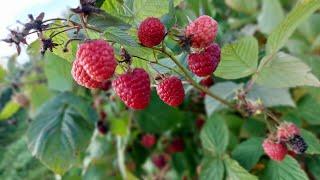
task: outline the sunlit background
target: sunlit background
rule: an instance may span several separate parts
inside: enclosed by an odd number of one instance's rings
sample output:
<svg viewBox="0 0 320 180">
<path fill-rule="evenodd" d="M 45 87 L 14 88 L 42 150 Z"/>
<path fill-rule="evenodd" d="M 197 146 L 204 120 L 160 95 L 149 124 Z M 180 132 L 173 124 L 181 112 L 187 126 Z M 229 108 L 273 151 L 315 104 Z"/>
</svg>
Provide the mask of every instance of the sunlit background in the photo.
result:
<svg viewBox="0 0 320 180">
<path fill-rule="evenodd" d="M 19 27 L 18 20 L 24 23 L 29 21 L 28 14 L 32 14 L 35 18 L 40 12 L 45 12 L 45 19 L 57 17 L 67 11 L 67 7 L 75 7 L 79 3 L 78 0 L 9 0 L 2 3 L 2 7 L 0 13 L 0 39 L 6 38 L 9 33 L 8 29 L 16 29 Z M 12 55 L 16 53 L 16 49 L 14 45 L 10 46 L 4 42 L 0 42 L 0 64 L 3 65 L 6 63 L 7 57 Z M 27 60 L 27 56 L 24 50 L 26 48 L 22 45 L 22 51 L 20 56 L 18 57 L 18 61 L 23 62 Z M 34 37 L 28 37 L 27 40 L 28 43 L 31 43 Z"/>
</svg>

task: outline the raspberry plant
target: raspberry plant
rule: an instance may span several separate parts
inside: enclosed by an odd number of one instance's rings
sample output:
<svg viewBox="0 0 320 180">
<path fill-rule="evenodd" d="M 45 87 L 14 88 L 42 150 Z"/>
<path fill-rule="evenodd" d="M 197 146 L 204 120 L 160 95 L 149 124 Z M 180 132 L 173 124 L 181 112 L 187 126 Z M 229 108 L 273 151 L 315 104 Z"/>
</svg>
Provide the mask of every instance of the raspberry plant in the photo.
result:
<svg viewBox="0 0 320 180">
<path fill-rule="evenodd" d="M 0 168 L 0 176 L 6 179 L 69 179 L 255 179 L 319 179 L 320 160 L 319 125 L 320 107 L 319 94 L 320 30 L 319 0 L 298 0 L 294 6 L 291 1 L 261 0 L 239 1 L 235 0 L 217 1 L 203 0 L 199 1 L 187 0 L 127 0 L 123 1 L 109 0 L 80 0 L 79 6 L 70 9 L 65 17 L 47 19 L 44 12 L 35 17 L 29 14 L 29 21 L 22 24 L 22 28 L 11 30 L 9 36 L 1 41 L 15 45 L 19 56 L 22 46 L 26 46 L 30 60 L 24 64 L 16 63 L 16 55 L 10 58 L 6 69 L 1 68 L 0 123 L 2 154 Z M 29 35 L 37 35 L 37 40 L 29 42 Z"/>
</svg>

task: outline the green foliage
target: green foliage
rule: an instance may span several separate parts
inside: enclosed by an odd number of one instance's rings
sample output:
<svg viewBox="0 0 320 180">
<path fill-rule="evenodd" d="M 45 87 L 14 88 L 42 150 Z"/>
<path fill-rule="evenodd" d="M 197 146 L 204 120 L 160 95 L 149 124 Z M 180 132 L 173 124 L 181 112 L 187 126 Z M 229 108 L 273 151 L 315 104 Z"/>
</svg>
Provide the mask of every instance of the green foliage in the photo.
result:
<svg viewBox="0 0 320 180">
<path fill-rule="evenodd" d="M 308 179 L 306 173 L 301 170 L 299 165 L 297 161 L 291 157 L 289 156 L 287 156 L 284 160 L 280 162 L 274 161 L 271 160 L 267 165 L 266 169 L 262 177 L 263 180 L 275 179 L 284 180 L 290 179 L 293 180 L 306 180 Z"/>
<path fill-rule="evenodd" d="M 93 128 L 93 124 L 97 119 L 96 115 L 92 109 L 80 98 L 69 93 L 64 93 L 55 97 L 43 105 L 29 127 L 27 134 L 28 146 L 32 154 L 38 158 L 47 166 L 56 173 L 63 174 L 74 165 L 77 163 L 80 153 L 84 151 L 89 143 Z"/>
<path fill-rule="evenodd" d="M 257 40 L 253 37 L 249 36 L 239 40 L 229 45 L 227 45 L 222 48 L 221 57 L 221 63 L 218 67 L 215 73 L 216 76 L 226 79 L 236 79 L 248 76 L 255 72 L 257 67 L 258 59 L 258 44 Z"/>
</svg>

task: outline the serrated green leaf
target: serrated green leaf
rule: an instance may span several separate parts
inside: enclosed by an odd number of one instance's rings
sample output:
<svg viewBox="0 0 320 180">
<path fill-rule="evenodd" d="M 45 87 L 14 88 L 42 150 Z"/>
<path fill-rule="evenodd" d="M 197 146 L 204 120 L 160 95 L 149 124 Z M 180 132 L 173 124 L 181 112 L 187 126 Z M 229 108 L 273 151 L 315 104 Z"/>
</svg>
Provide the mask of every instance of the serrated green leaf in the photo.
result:
<svg viewBox="0 0 320 180">
<path fill-rule="evenodd" d="M 133 8 L 134 16 L 135 18 L 138 22 L 143 20 L 148 17 L 155 17 L 159 18 L 169 12 L 169 1 L 165 0 L 135 0 L 133 4 Z M 174 0 L 174 4 L 175 6 L 182 2 L 182 0 Z"/>
<path fill-rule="evenodd" d="M 306 152 L 308 154 L 320 154 L 320 143 L 316 136 L 312 133 L 306 130 L 302 129 L 301 130 L 301 135 L 307 144 L 308 146 L 308 148 Z"/>
<path fill-rule="evenodd" d="M 262 3 L 262 9 L 260 14 L 258 17 L 258 26 L 260 29 L 260 31 L 266 34 L 267 34 L 271 33 L 274 28 L 277 27 L 284 17 L 284 13 L 282 8 L 281 5 L 280 1 L 276 0 L 263 0 Z"/>
<path fill-rule="evenodd" d="M 258 2 L 255 0 L 225 0 L 225 2 L 228 6 L 237 11 L 242 12 L 248 14 L 254 14 L 252 13 L 256 12 L 258 6 Z"/>
<path fill-rule="evenodd" d="M 31 123 L 27 132 L 27 141 L 29 149 L 33 155 L 40 159 L 40 161 L 57 174 L 63 174 L 77 163 L 80 153 L 86 149 L 89 143 L 94 128 L 94 124 L 97 119 L 97 115 L 90 105 L 88 104 L 82 99 L 70 93 L 62 93 L 44 104 L 38 112 L 34 119 Z"/>
<path fill-rule="evenodd" d="M 129 46 L 134 47 L 139 47 L 139 46 L 133 38 L 126 32 L 118 28 L 114 27 L 108 27 L 104 32 L 105 38 L 110 41 L 118 43 L 121 45 Z"/>
<path fill-rule="evenodd" d="M 271 34 L 268 38 L 266 47 L 267 53 L 268 54 L 274 54 L 285 45 L 286 42 L 298 26 L 304 21 L 314 12 L 318 9 L 320 8 L 320 0 L 302 0 L 298 2 L 296 6 L 288 15 L 277 27 Z"/>
<path fill-rule="evenodd" d="M 264 153 L 262 146 L 263 138 L 254 137 L 245 141 L 240 144 L 234 149 L 232 153 L 232 157 L 240 163 L 245 169 L 250 170 L 254 167 L 254 165 L 258 162 L 260 158 Z"/>
<path fill-rule="evenodd" d="M 132 23 L 134 19 L 133 12 L 132 13 L 132 8 L 130 8 L 130 4 L 126 1 L 112 0 L 106 0 L 108 1 L 104 1 L 100 8 L 106 12 L 107 12 L 116 17 L 118 17 L 122 20 L 128 23 Z"/>
<path fill-rule="evenodd" d="M 9 118 L 15 114 L 20 108 L 20 105 L 14 101 L 9 101 L 4 107 L 1 111 L 0 114 L 0 120 L 5 120 Z"/>
<path fill-rule="evenodd" d="M 296 160 L 289 156 L 285 156 L 287 157 L 282 161 L 281 162 L 270 160 L 265 170 L 261 179 L 264 180 L 308 180 L 308 178 L 304 171 L 301 169 L 299 164 Z"/>
<path fill-rule="evenodd" d="M 88 17 L 88 22 L 89 24 L 93 24 L 96 28 L 103 30 L 109 27 L 116 27 L 120 29 L 125 30 L 129 29 L 131 26 L 117 17 L 111 15 L 107 13 L 100 13 L 98 14 L 93 14 Z"/>
<path fill-rule="evenodd" d="M 62 91 L 60 92 L 69 91 L 72 89 L 73 82 L 73 79 L 71 75 L 71 65 L 68 61 L 57 56 L 52 53 L 47 53 L 46 55 L 45 62 L 45 66 L 44 68 L 46 76 L 48 80 L 48 87 L 53 90 Z"/>
<path fill-rule="evenodd" d="M 211 87 L 210 90 L 211 91 L 222 98 L 228 100 L 233 98 L 238 89 L 242 88 L 242 84 L 236 84 L 232 82 L 224 82 L 222 83 L 218 83 Z M 223 105 L 218 101 L 209 96 L 206 96 L 205 99 L 205 104 L 206 112 L 208 117 L 212 115 L 211 114 L 220 109 L 226 107 Z"/>
<path fill-rule="evenodd" d="M 228 157 L 229 158 L 224 159 L 224 161 L 226 172 L 226 179 L 231 180 L 257 180 L 259 179 L 255 176 L 251 174 L 238 164 L 238 162 Z"/>
<path fill-rule="evenodd" d="M 320 109 L 320 104 L 316 99 L 309 95 L 308 95 L 304 97 L 299 101 L 298 109 L 298 113 L 299 117 L 303 119 L 312 125 L 320 125 L 320 120 L 319 118 L 320 114 L 319 107 Z"/>
<path fill-rule="evenodd" d="M 274 88 L 281 88 L 301 86 L 314 86 L 319 87 L 320 83 L 318 79 L 311 73 L 311 69 L 304 63 L 299 59 L 291 55 L 280 52 L 280 53 L 276 54 L 272 59 L 264 58 L 261 63 L 266 64 L 257 75 L 257 83 L 263 86 Z"/>
<path fill-rule="evenodd" d="M 288 106 L 295 107 L 295 104 L 292 98 L 288 88 L 270 88 L 257 85 L 254 85 L 253 87 L 248 94 L 247 98 L 254 100 L 261 100 L 264 106 L 268 107 L 279 106 Z"/>
<path fill-rule="evenodd" d="M 255 72 L 257 68 L 258 60 L 258 41 L 253 37 L 249 36 L 236 41 L 231 44 L 226 45 L 222 48 L 221 57 L 221 61 L 217 69 L 214 74 L 219 77 L 226 79 L 236 79 L 248 76 Z"/>
<path fill-rule="evenodd" d="M 229 140 L 229 132 L 227 127 L 224 121 L 224 119 L 217 114 L 215 114 L 209 118 L 203 128 L 200 135 L 201 140 L 203 148 L 210 152 L 210 155 L 215 156 L 221 156 L 227 148 Z"/>
<path fill-rule="evenodd" d="M 213 159 L 210 157 L 205 157 L 201 168 L 200 179 L 201 180 L 215 179 L 216 180 L 223 180 L 224 174 L 224 165 L 222 160 L 217 158 Z"/>
</svg>

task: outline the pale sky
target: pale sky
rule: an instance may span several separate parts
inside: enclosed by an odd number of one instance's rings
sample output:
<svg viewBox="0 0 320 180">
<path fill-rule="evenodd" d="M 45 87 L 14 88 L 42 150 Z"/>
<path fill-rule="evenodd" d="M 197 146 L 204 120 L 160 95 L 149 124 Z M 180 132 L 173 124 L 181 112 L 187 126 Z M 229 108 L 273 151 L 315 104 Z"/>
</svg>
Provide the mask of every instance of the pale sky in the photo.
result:
<svg viewBox="0 0 320 180">
<path fill-rule="evenodd" d="M 4 3 L 1 9 L 0 14 L 0 39 L 6 38 L 8 33 L 8 28 L 12 29 L 16 29 L 17 25 L 16 21 L 18 20 L 22 22 L 28 22 L 28 14 L 33 14 L 35 18 L 40 12 L 45 12 L 45 19 L 61 16 L 62 12 L 66 11 L 68 7 L 76 7 L 80 0 L 9 0 L 2 3 Z M 5 57 L 14 54 L 16 50 L 14 45 L 10 47 L 8 43 L 0 42 L 0 64 L 4 65 Z M 19 61 L 24 61 L 27 57 L 24 51 L 19 57 Z M 27 40 L 27 42 L 30 43 L 32 42 L 32 38 Z"/>
</svg>

